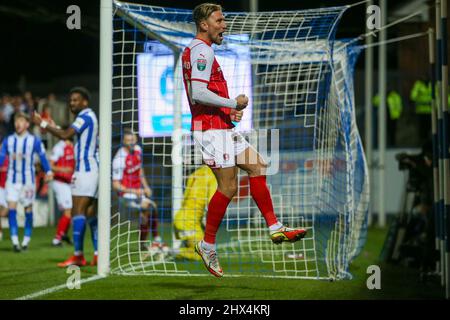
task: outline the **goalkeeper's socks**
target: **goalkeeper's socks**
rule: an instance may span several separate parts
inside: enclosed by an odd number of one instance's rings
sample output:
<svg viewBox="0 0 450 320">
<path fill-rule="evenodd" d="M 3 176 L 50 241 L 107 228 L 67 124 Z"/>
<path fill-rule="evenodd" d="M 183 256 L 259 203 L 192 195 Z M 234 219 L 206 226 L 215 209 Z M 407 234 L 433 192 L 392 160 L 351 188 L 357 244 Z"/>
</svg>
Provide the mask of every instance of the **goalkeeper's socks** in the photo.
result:
<svg viewBox="0 0 450 320">
<path fill-rule="evenodd" d="M 83 215 L 77 215 L 72 218 L 73 224 L 73 239 L 74 245 L 75 255 L 82 255 L 83 249 L 84 237 L 86 226 L 86 217 Z"/>
<path fill-rule="evenodd" d="M 30 238 L 31 238 L 33 225 L 33 213 L 31 212 L 25 212 L 25 221 L 24 236 Z"/>
<path fill-rule="evenodd" d="M 94 249 L 94 251 L 97 251 L 98 245 L 98 221 L 97 217 L 92 217 L 88 219 L 88 221 L 91 231 L 91 237 Z"/>
<path fill-rule="evenodd" d="M 209 202 L 206 223 L 204 241 L 211 244 L 215 244 L 216 238 L 216 234 L 219 227 L 225 214 L 227 207 L 231 200 L 223 194 L 218 190 L 217 190 Z"/>
<path fill-rule="evenodd" d="M 57 230 L 56 234 L 55 239 L 61 240 L 64 235 L 66 234 L 71 222 L 71 217 L 69 217 L 64 214 L 63 214 L 59 220 L 58 223 Z"/>
<path fill-rule="evenodd" d="M 16 209 L 9 209 L 8 219 L 10 231 L 10 236 L 13 243 L 13 244 L 18 246 L 19 245 L 18 234 L 17 215 Z"/>
<path fill-rule="evenodd" d="M 266 176 L 258 176 L 254 177 L 249 177 L 250 191 L 251 195 L 261 212 L 266 222 L 267 226 L 271 226 L 277 223 L 277 219 L 274 212 L 272 201 L 269 189 L 268 189 L 266 181 Z"/>
</svg>

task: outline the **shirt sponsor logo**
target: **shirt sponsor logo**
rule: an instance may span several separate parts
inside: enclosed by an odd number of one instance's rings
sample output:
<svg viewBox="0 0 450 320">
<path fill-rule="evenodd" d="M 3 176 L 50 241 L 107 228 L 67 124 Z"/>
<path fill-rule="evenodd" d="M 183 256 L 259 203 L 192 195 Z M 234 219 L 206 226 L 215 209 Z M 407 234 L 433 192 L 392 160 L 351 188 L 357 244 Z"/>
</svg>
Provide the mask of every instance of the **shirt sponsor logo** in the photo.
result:
<svg viewBox="0 0 450 320">
<path fill-rule="evenodd" d="M 198 60 L 197 58 L 197 69 L 200 71 L 204 71 L 206 67 L 207 62 L 206 59 L 199 58 Z"/>
</svg>

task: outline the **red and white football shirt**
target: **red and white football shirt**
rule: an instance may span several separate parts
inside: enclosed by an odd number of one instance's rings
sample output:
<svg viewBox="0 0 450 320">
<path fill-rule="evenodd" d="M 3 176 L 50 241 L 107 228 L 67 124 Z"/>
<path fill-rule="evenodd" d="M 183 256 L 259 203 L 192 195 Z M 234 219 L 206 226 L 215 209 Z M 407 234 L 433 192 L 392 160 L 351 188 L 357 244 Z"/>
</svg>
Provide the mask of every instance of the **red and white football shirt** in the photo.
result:
<svg viewBox="0 0 450 320">
<path fill-rule="evenodd" d="M 122 146 L 117 152 L 113 160 L 113 180 L 119 180 L 124 187 L 132 189 L 137 189 L 141 188 L 141 179 L 142 153 L 142 149 L 136 145 L 132 153 L 128 152 L 128 149 Z M 119 196 L 123 196 L 123 193 L 119 193 Z"/>
<path fill-rule="evenodd" d="M 192 100 L 191 88 L 191 81 L 198 81 L 207 83 L 207 88 L 214 93 L 223 98 L 229 98 L 227 83 L 220 66 L 215 58 L 213 49 L 211 44 L 199 39 L 195 38 L 184 51 L 182 56 L 183 74 L 183 78 L 185 89 L 187 94 L 192 116 L 191 126 L 191 130 L 201 130 L 203 131 L 211 129 L 230 129 L 234 127 L 230 117 L 231 108 L 204 105 L 197 103 Z"/>
<path fill-rule="evenodd" d="M 51 157 L 50 155 L 50 160 L 53 161 L 56 166 L 61 167 L 69 167 L 73 170 L 69 173 L 55 172 L 54 175 L 54 179 L 61 182 L 70 184 L 71 182 L 73 173 L 75 169 L 75 165 L 74 146 L 70 143 L 66 143 L 65 141 L 61 140 L 53 147 Z"/>
<path fill-rule="evenodd" d="M 0 168 L 0 188 L 5 188 L 7 177 L 8 168 L 9 164 L 8 156 L 6 156 L 2 166 Z"/>
</svg>

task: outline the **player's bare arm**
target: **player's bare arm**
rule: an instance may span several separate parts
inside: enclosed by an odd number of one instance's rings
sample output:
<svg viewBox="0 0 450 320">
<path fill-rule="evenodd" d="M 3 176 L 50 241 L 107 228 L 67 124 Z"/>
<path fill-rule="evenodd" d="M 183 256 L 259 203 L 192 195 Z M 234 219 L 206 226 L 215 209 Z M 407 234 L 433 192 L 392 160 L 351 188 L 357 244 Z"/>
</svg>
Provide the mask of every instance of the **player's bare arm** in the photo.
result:
<svg viewBox="0 0 450 320">
<path fill-rule="evenodd" d="M 76 133 L 75 128 L 74 130 L 71 126 L 65 130 L 57 128 L 54 124 L 48 123 L 47 121 L 43 120 L 39 114 L 35 112 L 32 117 L 32 120 L 35 125 L 37 125 L 41 127 L 54 136 L 64 140 L 72 138 Z"/>
<path fill-rule="evenodd" d="M 73 173 L 73 168 L 71 167 L 67 167 L 57 166 L 54 161 L 50 160 L 50 165 L 53 172 L 68 173 Z"/>
<path fill-rule="evenodd" d="M 152 194 L 152 191 L 146 179 L 145 172 L 143 167 L 141 167 L 140 174 L 141 184 L 143 187 L 145 195 L 150 198 Z"/>
<path fill-rule="evenodd" d="M 144 192 L 144 190 L 139 188 L 128 188 L 123 185 L 119 180 L 113 180 L 113 189 L 118 192 L 123 193 L 127 193 L 134 194 L 138 196 L 142 196 Z"/>
</svg>

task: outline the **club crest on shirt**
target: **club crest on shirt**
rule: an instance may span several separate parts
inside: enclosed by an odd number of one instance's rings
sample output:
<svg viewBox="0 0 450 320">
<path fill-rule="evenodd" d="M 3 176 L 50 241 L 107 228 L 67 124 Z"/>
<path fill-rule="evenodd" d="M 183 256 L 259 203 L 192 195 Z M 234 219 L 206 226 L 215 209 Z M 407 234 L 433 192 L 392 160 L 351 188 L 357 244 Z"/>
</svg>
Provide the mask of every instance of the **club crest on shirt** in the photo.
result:
<svg viewBox="0 0 450 320">
<path fill-rule="evenodd" d="M 229 160 L 229 154 L 225 153 L 223 155 L 224 160 L 227 161 Z"/>
<path fill-rule="evenodd" d="M 205 60 L 207 59 L 200 58 L 198 59 L 197 60 L 197 68 L 200 72 L 201 71 L 205 70 L 207 61 Z"/>
</svg>

